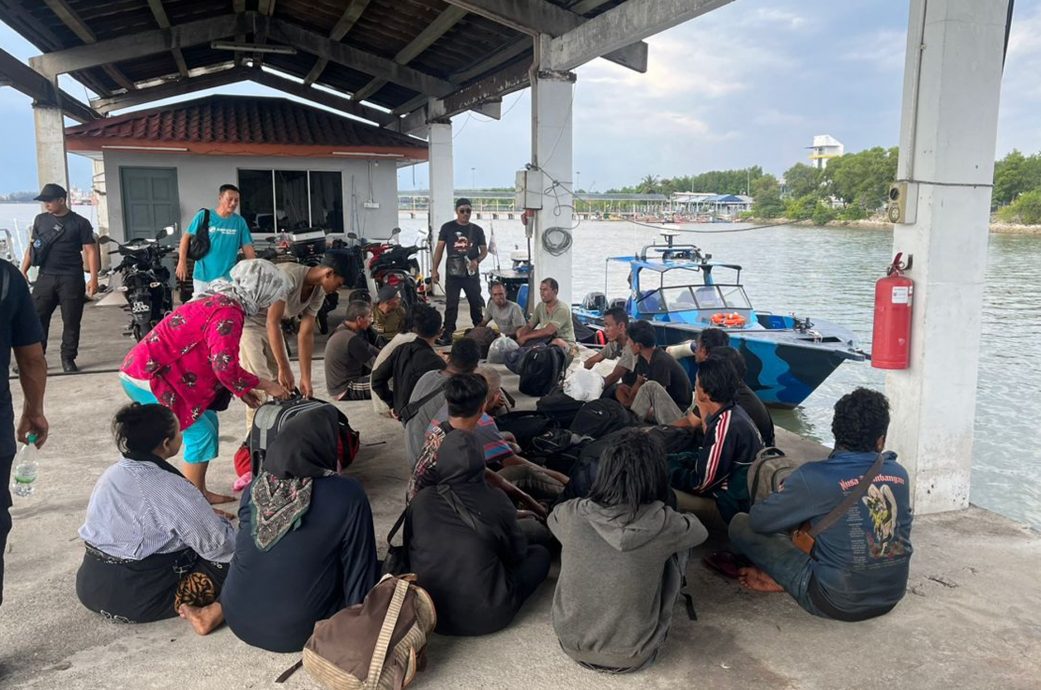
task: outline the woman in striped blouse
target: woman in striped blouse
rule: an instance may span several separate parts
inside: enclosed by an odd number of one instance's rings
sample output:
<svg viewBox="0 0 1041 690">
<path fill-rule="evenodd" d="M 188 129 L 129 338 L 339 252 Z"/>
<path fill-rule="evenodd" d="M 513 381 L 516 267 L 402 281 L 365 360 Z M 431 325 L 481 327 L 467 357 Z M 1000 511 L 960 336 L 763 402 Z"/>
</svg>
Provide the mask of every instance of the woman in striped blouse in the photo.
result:
<svg viewBox="0 0 1041 690">
<path fill-rule="evenodd" d="M 147 623 L 179 615 L 189 620 L 200 634 L 205 634 L 221 623 L 224 617 L 218 598 L 234 550 L 235 530 L 224 513 L 214 510 L 200 491 L 167 461 L 181 450 L 182 436 L 176 415 L 163 405 L 131 403 L 117 413 L 113 422 L 113 433 L 122 457 L 101 475 L 91 496 L 84 525 L 78 530 L 87 550 L 77 575 L 76 592 L 83 605 L 117 623 Z"/>
</svg>

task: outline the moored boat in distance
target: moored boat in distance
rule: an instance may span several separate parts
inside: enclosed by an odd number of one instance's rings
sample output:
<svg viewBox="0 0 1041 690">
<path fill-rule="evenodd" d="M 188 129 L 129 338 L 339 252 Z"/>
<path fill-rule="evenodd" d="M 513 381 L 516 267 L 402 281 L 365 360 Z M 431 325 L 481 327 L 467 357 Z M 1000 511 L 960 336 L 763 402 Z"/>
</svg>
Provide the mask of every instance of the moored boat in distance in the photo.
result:
<svg viewBox="0 0 1041 690">
<path fill-rule="evenodd" d="M 602 327 L 604 311 L 613 306 L 623 306 L 631 319 L 645 319 L 654 326 L 658 342 L 678 359 L 693 383 L 697 369 L 692 350 L 693 341 L 701 330 L 712 327 L 724 329 L 730 337 L 731 345 L 741 352 L 747 365 L 746 382 L 767 405 L 790 408 L 798 406 L 845 360 L 864 361 L 868 356 L 857 348 L 852 331 L 824 321 L 754 310 L 740 281 L 741 266 L 711 261 L 712 256 L 695 246 L 675 244 L 676 231 L 664 231 L 665 244 L 646 245 L 638 255 L 609 257 L 606 263 L 617 262 L 628 264 L 631 290 L 628 297 L 609 300 L 604 292 L 592 292 L 572 308 L 578 321 L 592 327 Z M 719 280 L 721 272 L 728 272 L 730 280 Z"/>
</svg>

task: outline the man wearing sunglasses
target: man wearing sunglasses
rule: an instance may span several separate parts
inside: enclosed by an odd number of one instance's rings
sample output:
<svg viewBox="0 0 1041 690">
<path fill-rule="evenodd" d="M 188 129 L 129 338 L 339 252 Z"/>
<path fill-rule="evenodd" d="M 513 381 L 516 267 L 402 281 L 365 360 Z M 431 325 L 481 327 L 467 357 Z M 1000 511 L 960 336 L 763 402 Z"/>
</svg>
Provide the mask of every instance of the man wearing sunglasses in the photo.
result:
<svg viewBox="0 0 1041 690">
<path fill-rule="evenodd" d="M 438 268 L 447 245 L 445 293 L 446 301 L 443 334 L 436 344 L 441 345 L 451 344 L 458 312 L 460 291 L 465 292 L 473 326 L 482 323 L 484 302 L 481 294 L 479 265 L 489 253 L 483 228 L 470 222 L 473 206 L 468 198 L 460 198 L 455 203 L 456 219 L 446 223 L 441 228 L 433 259 L 432 282 L 440 282 Z"/>
</svg>

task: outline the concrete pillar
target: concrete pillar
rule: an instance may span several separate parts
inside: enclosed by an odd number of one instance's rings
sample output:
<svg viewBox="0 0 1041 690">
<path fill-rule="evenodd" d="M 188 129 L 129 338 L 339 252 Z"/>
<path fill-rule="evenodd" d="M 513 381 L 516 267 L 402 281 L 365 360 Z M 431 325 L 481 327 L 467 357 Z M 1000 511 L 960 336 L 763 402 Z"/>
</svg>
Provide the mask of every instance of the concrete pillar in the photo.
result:
<svg viewBox="0 0 1041 690">
<path fill-rule="evenodd" d="M 91 195 L 95 203 L 96 218 L 97 222 L 95 232 L 100 236 L 109 235 L 109 224 L 106 182 L 104 161 L 100 159 L 92 159 Z M 111 266 L 111 256 L 105 251 L 100 251 L 101 269 L 106 270 Z"/>
<path fill-rule="evenodd" d="M 543 246 L 543 237 L 554 228 L 560 228 L 568 233 L 572 233 L 573 217 L 572 199 L 573 181 L 573 160 L 572 111 L 575 77 L 573 73 L 538 70 L 531 84 L 532 96 L 532 163 L 542 170 L 542 209 L 536 213 L 532 246 L 534 270 L 532 296 L 537 301 L 539 281 L 547 277 L 556 278 L 560 287 L 558 298 L 567 304 L 572 303 L 572 247 L 556 257 Z M 561 234 L 552 230 L 549 239 L 553 242 L 559 242 Z"/>
<path fill-rule="evenodd" d="M 56 183 L 69 190 L 69 182 L 64 135 L 64 117 L 60 108 L 34 104 L 33 108 L 36 140 L 38 179 L 40 187 L 48 183 Z"/>
<path fill-rule="evenodd" d="M 968 507 L 976 400 L 977 373 L 998 109 L 1008 0 L 911 0 L 907 46 L 898 178 L 917 185 L 917 212 L 914 222 L 894 226 L 894 251 L 915 256 L 909 276 L 915 281 L 910 369 L 888 373 L 885 387 L 893 408 L 888 446 L 897 452 L 912 476 L 916 513 L 931 513 Z"/>
<path fill-rule="evenodd" d="M 429 152 L 429 181 L 430 193 L 428 209 L 429 224 L 432 233 L 431 247 L 435 246 L 441 225 L 455 219 L 454 205 L 453 144 L 452 125 L 450 121 L 430 123 L 428 140 Z M 443 268 L 438 268 L 443 280 L 445 274 Z"/>
</svg>

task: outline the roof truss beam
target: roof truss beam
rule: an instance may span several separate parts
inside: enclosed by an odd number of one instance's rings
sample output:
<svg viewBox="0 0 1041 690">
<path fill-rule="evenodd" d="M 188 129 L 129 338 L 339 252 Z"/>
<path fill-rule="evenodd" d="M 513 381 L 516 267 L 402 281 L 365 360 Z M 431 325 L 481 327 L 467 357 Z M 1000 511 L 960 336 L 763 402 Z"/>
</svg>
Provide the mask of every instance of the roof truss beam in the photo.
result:
<svg viewBox="0 0 1041 690">
<path fill-rule="evenodd" d="M 97 44 L 96 35 L 75 11 L 69 6 L 65 0 L 43 0 L 50 10 L 71 30 L 86 44 Z M 136 88 L 133 83 L 119 70 L 111 64 L 105 64 L 103 69 L 114 81 L 128 91 Z"/>
<path fill-rule="evenodd" d="M 44 54 L 30 59 L 30 64 L 39 71 L 49 74 L 58 74 L 72 72 L 169 51 L 176 47 L 186 47 L 207 43 L 233 35 L 236 31 L 240 17 L 248 17 L 248 15 L 229 15 L 199 20 L 162 29 L 141 32 L 92 44 Z"/>
<path fill-rule="evenodd" d="M 557 6 L 545 0 L 446 0 L 449 4 L 462 8 L 519 31 L 534 36 L 545 34 L 558 37 L 577 28 L 589 20 L 579 13 Z M 599 56 L 638 72 L 646 72 L 648 48 L 645 42 L 630 40 L 628 44 L 602 51 Z M 685 0 L 675 0 L 681 3 Z"/>
<path fill-rule="evenodd" d="M 444 96 L 456 88 L 452 83 L 339 42 L 293 24 L 277 19 L 272 19 L 270 27 L 271 36 L 279 41 L 296 46 L 300 49 L 330 61 L 403 86 L 418 92 L 433 96 Z"/>
<path fill-rule="evenodd" d="M 601 55 L 606 51 L 612 51 L 630 43 L 635 39 L 641 39 L 668 29 L 727 4 L 733 0 L 630 0 L 613 8 L 555 38 L 550 42 L 548 54 L 543 55 L 543 68 L 563 71 L 570 70 Z"/>
<path fill-rule="evenodd" d="M 342 15 L 333 28 L 329 36 L 331 40 L 339 42 L 353 27 L 369 4 L 371 0 L 350 0 Z M 305 85 L 311 85 L 318 79 L 328 64 L 329 60 L 320 56 L 304 80 Z"/>
<path fill-rule="evenodd" d="M 461 8 L 451 6 L 445 10 L 414 39 L 396 54 L 392 61 L 400 65 L 406 65 L 420 55 L 459 22 L 468 12 Z M 361 101 L 377 92 L 387 84 L 387 80 L 377 78 L 372 80 L 352 95 L 352 100 Z"/>
<path fill-rule="evenodd" d="M 142 104 L 242 81 L 248 78 L 248 68 L 233 67 L 185 79 L 175 79 L 163 84 L 140 89 L 124 94 L 101 98 L 91 100 L 91 107 L 104 114 Z"/>
<path fill-rule="evenodd" d="M 62 90 L 53 82 L 5 51 L 0 50 L 0 77 L 12 87 L 33 99 L 40 104 L 60 107 L 65 115 L 80 123 L 87 122 L 100 118 L 100 114 Z"/>
<path fill-rule="evenodd" d="M 326 91 L 289 79 L 285 78 L 266 70 L 255 69 L 249 71 L 247 78 L 259 84 L 317 103 L 335 110 L 385 126 L 394 122 L 399 118 L 387 112 L 349 100 Z"/>
<path fill-rule="evenodd" d="M 162 0 L 148 0 L 148 4 L 157 23 L 161 29 L 169 29 L 171 24 L 163 6 Z M 188 68 L 180 48 L 174 46 L 171 51 L 174 60 L 177 66 L 179 74 L 184 78 L 188 77 Z"/>
</svg>

